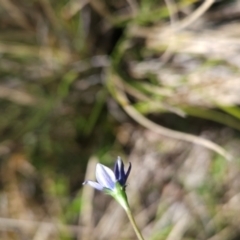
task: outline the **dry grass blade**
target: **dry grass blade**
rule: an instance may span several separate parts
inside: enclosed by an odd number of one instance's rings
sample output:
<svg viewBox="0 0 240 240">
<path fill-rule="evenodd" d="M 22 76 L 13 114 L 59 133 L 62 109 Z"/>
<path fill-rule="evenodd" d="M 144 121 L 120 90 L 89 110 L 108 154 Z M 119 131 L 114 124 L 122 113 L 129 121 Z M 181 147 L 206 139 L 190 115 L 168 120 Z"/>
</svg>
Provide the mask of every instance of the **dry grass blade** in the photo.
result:
<svg viewBox="0 0 240 240">
<path fill-rule="evenodd" d="M 57 224 L 49 222 L 36 221 L 28 220 L 13 219 L 5 218 L 0 218 L 0 228 L 9 229 L 9 230 L 18 229 L 21 231 L 29 231 L 29 232 L 37 228 L 44 224 L 45 227 L 51 228 L 51 233 L 54 233 L 59 231 L 59 229 L 64 232 L 68 232 L 75 235 L 79 232 L 79 229 L 80 227 L 76 225 L 69 225 Z"/>
<path fill-rule="evenodd" d="M 39 227 L 34 237 L 33 236 L 33 240 L 45 240 L 49 239 L 50 235 L 52 231 L 52 226 L 48 225 L 50 224 L 42 223 Z"/>
<path fill-rule="evenodd" d="M 37 101 L 36 100 L 34 97 L 29 94 L 19 90 L 9 88 L 2 86 L 0 86 L 0 98 L 3 98 L 11 101 L 21 105 L 35 105 Z"/>
<path fill-rule="evenodd" d="M 183 30 L 183 29 L 188 27 L 192 24 L 204 14 L 212 5 L 215 1 L 216 0 L 207 0 L 202 2 L 204 3 L 197 9 L 188 17 L 186 18 L 176 26 L 175 27 L 175 31 L 178 31 Z"/>
<path fill-rule="evenodd" d="M 12 18 L 16 20 L 15 23 L 19 25 L 21 27 L 28 30 L 32 28 L 31 27 L 27 20 L 27 19 L 17 6 L 14 5 L 11 1 L 12 0 L 1 0 L 0 3 L 3 7 L 4 8 L 8 11 L 8 13 Z"/>
<path fill-rule="evenodd" d="M 123 224 L 125 218 L 126 218 L 124 210 L 114 201 L 112 201 L 109 205 L 103 216 L 100 221 L 97 225 L 95 229 L 94 229 L 95 237 L 94 239 L 102 240 L 107 239 L 116 239 L 116 235 Z M 104 232 L 103 230 L 104 228 Z"/>
<path fill-rule="evenodd" d="M 108 77 L 112 80 L 111 86 L 109 86 L 110 90 L 119 103 L 128 114 L 131 117 L 140 124 L 148 129 L 149 129 L 155 132 L 164 136 L 189 142 L 201 145 L 212 150 L 226 158 L 228 160 L 232 160 L 232 156 L 225 150 L 220 146 L 216 144 L 209 140 L 189 134 L 176 131 L 163 127 L 151 121 L 142 115 L 131 106 L 124 92 L 121 82 L 117 76 L 112 74 L 112 75 Z M 113 80 L 116 85 L 116 86 L 113 86 Z M 117 85 L 118 88 L 116 88 Z"/>
<path fill-rule="evenodd" d="M 167 240 L 180 240 L 182 239 L 184 234 L 188 228 L 189 226 L 190 221 L 191 223 L 191 218 L 189 214 L 185 214 L 185 215 L 181 217 L 174 226 L 172 230 L 166 239 Z"/>
<path fill-rule="evenodd" d="M 68 2 L 67 3 L 63 9 L 62 12 L 63 17 L 66 19 L 70 19 L 76 14 L 86 5 L 89 3 L 89 0 L 80 0 L 82 1 L 77 0 L 73 0 Z"/>
<path fill-rule="evenodd" d="M 175 2 L 171 0 L 165 0 L 166 5 L 168 9 L 170 18 L 171 29 L 174 30 L 175 25 L 177 24 L 179 20 L 177 14 L 176 15 L 177 9 Z M 168 62 L 172 55 L 172 51 L 175 47 L 176 42 L 175 33 L 173 32 L 171 32 L 172 35 L 171 40 L 168 45 L 166 49 L 162 55 L 161 58 L 162 61 L 160 61 L 164 63 Z"/>
<path fill-rule="evenodd" d="M 94 189 L 89 187 L 84 187 L 83 190 L 81 199 L 83 206 L 80 213 L 79 214 L 79 226 L 80 224 L 84 226 L 86 226 L 85 227 L 84 231 L 79 232 L 78 239 L 86 240 L 89 239 L 89 235 L 93 229 L 93 224 L 92 220 L 93 212 L 92 201 L 94 194 Z M 98 161 L 97 157 L 93 156 L 89 159 L 88 164 L 87 170 L 86 172 L 85 179 L 94 179 L 95 177 L 95 168 Z"/>
<path fill-rule="evenodd" d="M 53 27 L 57 30 L 59 30 L 60 26 L 59 21 L 56 16 L 55 13 L 55 12 L 49 1 L 45 0 L 39 0 L 40 3 L 43 9 L 46 14 L 47 17 L 51 23 Z"/>
<path fill-rule="evenodd" d="M 164 102 L 161 102 L 153 100 L 149 97 L 144 94 L 135 88 L 125 82 L 123 83 L 125 90 L 126 88 L 126 92 L 137 99 L 144 102 L 148 102 L 151 106 L 154 110 L 154 108 L 163 110 L 174 113 L 182 117 L 186 117 L 186 115 L 184 111 L 179 108 L 170 105 Z M 154 86 L 154 87 L 146 85 L 145 84 L 145 88 L 148 88 L 149 86 L 149 91 L 154 92 L 152 93 L 156 92 L 158 95 L 161 91 L 161 89 Z M 150 110 L 150 107 L 149 108 Z"/>
</svg>

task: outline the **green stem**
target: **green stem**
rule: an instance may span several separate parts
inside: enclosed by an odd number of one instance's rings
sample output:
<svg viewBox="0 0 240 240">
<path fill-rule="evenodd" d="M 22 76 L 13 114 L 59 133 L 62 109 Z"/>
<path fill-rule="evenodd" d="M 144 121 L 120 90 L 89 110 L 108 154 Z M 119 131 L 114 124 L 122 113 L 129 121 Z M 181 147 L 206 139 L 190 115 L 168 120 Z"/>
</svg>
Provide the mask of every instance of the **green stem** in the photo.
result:
<svg viewBox="0 0 240 240">
<path fill-rule="evenodd" d="M 139 229 L 136 224 L 135 220 L 130 209 L 129 208 L 124 210 L 126 211 L 126 212 L 129 219 L 136 234 L 139 240 L 144 240 L 144 239 Z"/>
<path fill-rule="evenodd" d="M 125 188 L 123 187 L 117 182 L 113 191 L 106 192 L 109 194 L 122 206 L 126 213 L 129 219 L 136 234 L 139 240 L 144 240 L 144 239 L 139 229 L 136 224 L 135 220 L 130 209 L 127 197 L 125 190 Z"/>
</svg>

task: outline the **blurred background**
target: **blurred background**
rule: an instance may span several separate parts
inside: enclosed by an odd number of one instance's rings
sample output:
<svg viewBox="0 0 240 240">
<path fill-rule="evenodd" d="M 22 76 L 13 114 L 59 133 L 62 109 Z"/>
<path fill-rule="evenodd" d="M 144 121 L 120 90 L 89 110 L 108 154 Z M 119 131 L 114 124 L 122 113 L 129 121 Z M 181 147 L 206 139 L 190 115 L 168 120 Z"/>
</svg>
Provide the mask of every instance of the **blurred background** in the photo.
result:
<svg viewBox="0 0 240 240">
<path fill-rule="evenodd" d="M 118 155 L 127 165 L 130 160 L 133 166 L 126 190 L 137 222 L 147 240 L 236 240 L 240 239 L 240 106 L 240 0 L 117 0 L 0 0 L 0 187 L 0 239 L 7 240 L 77 240 L 137 239 L 123 210 L 110 197 L 87 186 L 81 187 L 85 179 L 95 180 L 95 167 L 98 161 L 112 168 Z"/>
</svg>

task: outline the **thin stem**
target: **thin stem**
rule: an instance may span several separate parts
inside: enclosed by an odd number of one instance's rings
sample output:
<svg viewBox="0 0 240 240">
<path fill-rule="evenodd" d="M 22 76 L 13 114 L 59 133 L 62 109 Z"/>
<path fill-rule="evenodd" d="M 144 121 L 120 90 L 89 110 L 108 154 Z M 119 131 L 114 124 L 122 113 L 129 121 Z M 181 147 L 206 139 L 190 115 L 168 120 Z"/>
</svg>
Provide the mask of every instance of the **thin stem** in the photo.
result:
<svg viewBox="0 0 240 240">
<path fill-rule="evenodd" d="M 130 209 L 129 208 L 125 210 L 129 219 L 136 234 L 139 240 L 144 240 L 144 239 L 139 229 L 136 224 L 135 220 Z"/>
</svg>

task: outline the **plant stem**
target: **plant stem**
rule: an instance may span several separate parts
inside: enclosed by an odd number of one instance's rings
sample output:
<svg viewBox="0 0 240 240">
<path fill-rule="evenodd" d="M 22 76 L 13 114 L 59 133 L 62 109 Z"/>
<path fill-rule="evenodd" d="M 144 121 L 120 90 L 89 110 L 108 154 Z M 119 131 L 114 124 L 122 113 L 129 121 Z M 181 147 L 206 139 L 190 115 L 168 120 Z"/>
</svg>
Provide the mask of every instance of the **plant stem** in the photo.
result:
<svg viewBox="0 0 240 240">
<path fill-rule="evenodd" d="M 144 239 L 139 229 L 136 224 L 135 220 L 130 209 L 131 208 L 129 208 L 125 210 L 129 219 L 136 234 L 139 240 L 144 240 Z"/>
<path fill-rule="evenodd" d="M 115 185 L 114 191 L 110 191 L 109 194 L 122 206 L 126 213 L 136 234 L 139 240 L 144 240 L 144 239 L 139 229 L 136 224 L 135 220 L 130 209 L 126 193 L 124 188 L 117 182 Z"/>
</svg>

